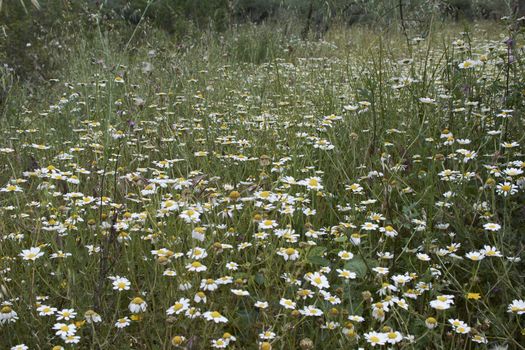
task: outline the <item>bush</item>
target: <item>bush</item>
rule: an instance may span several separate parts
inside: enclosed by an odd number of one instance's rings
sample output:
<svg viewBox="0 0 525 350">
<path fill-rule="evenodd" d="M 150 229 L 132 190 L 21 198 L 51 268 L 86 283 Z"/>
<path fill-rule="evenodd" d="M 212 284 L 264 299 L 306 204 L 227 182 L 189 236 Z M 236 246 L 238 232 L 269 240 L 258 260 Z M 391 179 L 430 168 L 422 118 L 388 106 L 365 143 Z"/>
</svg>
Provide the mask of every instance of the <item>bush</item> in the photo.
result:
<svg viewBox="0 0 525 350">
<path fill-rule="evenodd" d="M 85 9 L 81 7 L 76 2 L 60 0 L 51 0 L 41 3 L 38 8 L 27 6 L 22 2 L 13 2 L 8 6 L 4 6 L 0 13 L 0 20 L 3 24 L 2 28 L 4 35 L 4 39 L 0 44 L 0 61 L 15 71 L 18 76 L 26 80 L 49 79 L 62 61 L 61 57 L 67 49 L 67 40 L 72 39 L 71 35 L 81 26 L 79 21 L 87 18 Z"/>
</svg>

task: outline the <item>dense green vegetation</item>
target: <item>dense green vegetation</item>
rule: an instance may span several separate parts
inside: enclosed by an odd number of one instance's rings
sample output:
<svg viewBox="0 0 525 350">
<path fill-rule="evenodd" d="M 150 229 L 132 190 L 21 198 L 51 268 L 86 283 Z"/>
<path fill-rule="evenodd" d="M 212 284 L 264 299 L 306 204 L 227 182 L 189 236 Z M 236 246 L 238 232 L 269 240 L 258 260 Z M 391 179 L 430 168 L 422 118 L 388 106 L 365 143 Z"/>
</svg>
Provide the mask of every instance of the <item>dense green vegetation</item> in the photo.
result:
<svg viewBox="0 0 525 350">
<path fill-rule="evenodd" d="M 73 34 L 83 29 L 87 37 L 96 33 L 95 27 L 104 32 L 118 30 L 123 38 L 128 38 L 138 22 L 144 22 L 170 34 L 174 40 L 184 41 L 189 37 L 194 37 L 205 31 L 225 32 L 239 25 L 252 23 L 257 24 L 265 23 L 286 27 L 286 32 L 300 33 L 302 39 L 311 38 L 320 39 L 333 27 L 358 25 L 401 28 L 411 36 L 426 36 L 429 21 L 451 21 L 496 20 L 509 15 L 517 17 L 525 16 L 525 1 L 521 0 L 309 0 L 218 0 L 206 1 L 184 0 L 94 0 L 82 1 L 60 0 L 11 0 L 0 2 L 0 25 L 3 35 L 0 45 L 0 62 L 5 64 L 24 80 L 48 79 L 62 63 L 59 59 L 63 54 L 62 50 L 69 47 L 68 39 L 75 41 Z"/>
<path fill-rule="evenodd" d="M 352 2 L 353 18 L 341 1 L 234 1 L 74 2 L 5 2 L 1 7 L 5 32 L 1 55 L 0 228 L 0 349 L 15 349 L 315 349 L 394 348 L 405 349 L 525 349 L 524 235 L 525 204 L 525 71 L 523 19 L 511 1 L 384 1 Z M 480 9 L 490 5 L 493 17 Z"/>
</svg>

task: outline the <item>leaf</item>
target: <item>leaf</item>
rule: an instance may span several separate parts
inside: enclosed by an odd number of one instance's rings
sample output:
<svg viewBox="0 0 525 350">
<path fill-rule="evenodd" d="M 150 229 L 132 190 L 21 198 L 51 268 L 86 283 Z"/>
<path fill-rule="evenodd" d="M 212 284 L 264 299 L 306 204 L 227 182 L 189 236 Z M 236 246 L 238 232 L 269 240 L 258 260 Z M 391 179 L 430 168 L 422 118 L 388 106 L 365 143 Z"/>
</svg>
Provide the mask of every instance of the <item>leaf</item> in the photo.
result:
<svg viewBox="0 0 525 350">
<path fill-rule="evenodd" d="M 316 256 L 317 256 L 321 257 L 327 249 L 326 247 L 320 246 L 316 246 L 312 248 L 311 248 L 308 254 L 309 257 Z"/>
<path fill-rule="evenodd" d="M 254 311 L 250 311 L 245 309 L 241 309 L 236 312 L 237 318 L 238 321 L 239 319 L 239 325 L 241 325 L 241 328 L 246 328 L 250 325 L 254 323 L 257 317 L 257 315 Z"/>
<path fill-rule="evenodd" d="M 324 266 L 328 266 L 330 263 L 330 261 L 320 256 L 310 256 L 309 255 L 308 260 L 311 264 Z"/>
<path fill-rule="evenodd" d="M 334 241 L 339 243 L 343 243 L 347 241 L 348 240 L 347 236 L 343 235 L 342 236 L 335 238 Z"/>
<path fill-rule="evenodd" d="M 260 285 L 264 285 L 265 281 L 265 278 L 263 274 L 261 273 L 256 273 L 254 279 L 256 283 Z"/>
<path fill-rule="evenodd" d="M 312 248 L 311 248 L 309 252 L 308 253 L 307 259 L 311 264 L 324 266 L 328 266 L 331 262 L 322 256 L 322 255 L 326 252 L 327 248 L 322 246 L 316 246 Z"/>
<path fill-rule="evenodd" d="M 351 271 L 356 273 L 358 277 L 362 277 L 367 274 L 367 270 L 368 270 L 364 260 L 360 257 L 359 256 L 355 256 L 355 257 L 344 265 L 344 268 Z"/>
</svg>

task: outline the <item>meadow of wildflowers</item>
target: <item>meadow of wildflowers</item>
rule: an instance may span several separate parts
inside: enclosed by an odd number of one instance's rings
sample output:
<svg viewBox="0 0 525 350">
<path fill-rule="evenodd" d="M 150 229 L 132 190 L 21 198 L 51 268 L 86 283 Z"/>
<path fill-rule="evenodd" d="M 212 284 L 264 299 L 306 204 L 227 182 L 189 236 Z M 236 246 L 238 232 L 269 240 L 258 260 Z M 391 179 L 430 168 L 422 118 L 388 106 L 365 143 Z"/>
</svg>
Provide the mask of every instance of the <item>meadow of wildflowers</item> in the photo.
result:
<svg viewBox="0 0 525 350">
<path fill-rule="evenodd" d="M 114 46 L 111 32 L 63 50 L 70 60 L 57 76 L 33 90 L 18 88 L 5 99 L 0 146 L 0 303 L 0 349 L 399 349 L 525 349 L 524 229 L 525 225 L 525 113 L 525 77 L 524 38 L 514 23 L 436 27 L 424 37 L 407 37 L 356 28 L 331 30 L 322 41 L 301 40 L 279 28 L 241 27 L 222 36 L 204 33 L 199 38 L 176 44 L 156 31 L 125 47 Z"/>
</svg>

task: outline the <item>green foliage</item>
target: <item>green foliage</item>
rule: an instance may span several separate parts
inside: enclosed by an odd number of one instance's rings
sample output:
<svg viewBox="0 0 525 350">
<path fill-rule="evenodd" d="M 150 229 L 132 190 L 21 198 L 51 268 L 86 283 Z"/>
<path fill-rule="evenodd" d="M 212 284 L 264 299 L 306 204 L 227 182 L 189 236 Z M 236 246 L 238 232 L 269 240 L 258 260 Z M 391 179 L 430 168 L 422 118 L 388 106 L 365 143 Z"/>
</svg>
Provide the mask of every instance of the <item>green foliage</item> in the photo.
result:
<svg viewBox="0 0 525 350">
<path fill-rule="evenodd" d="M 115 0 L 109 1 L 101 8 L 110 10 L 121 16 L 127 21 L 132 24 L 137 24 L 143 15 L 156 25 L 165 30 L 171 33 L 182 35 L 186 34 L 183 30 L 184 26 L 191 22 L 199 28 L 209 28 L 220 31 L 226 29 L 229 19 L 229 5 L 228 0 L 202 1 L 182 0 L 173 1 L 169 0 L 159 0 L 155 1 L 145 0 L 137 0 L 133 1 L 121 0 Z"/>
<path fill-rule="evenodd" d="M 73 34 L 84 27 L 83 22 L 87 22 L 85 9 L 76 3 L 64 0 L 49 0 L 37 7 L 30 7 L 14 2 L 2 8 L 0 14 L 1 29 L 4 37 L 0 44 L 0 61 L 15 70 L 16 74 L 24 79 L 49 79 L 63 62 L 62 57 L 74 39 Z"/>
<path fill-rule="evenodd" d="M 282 44 L 283 37 L 280 30 L 275 30 L 275 28 L 259 28 L 251 27 L 245 29 L 238 35 L 234 41 L 229 43 L 228 48 L 228 52 L 235 61 L 253 63 L 257 63 L 267 62 L 282 55 L 281 42 Z"/>
<path fill-rule="evenodd" d="M 222 32 L 240 23 L 251 22 L 259 24 L 266 21 L 274 23 L 286 22 L 295 27 L 292 32 L 312 33 L 318 39 L 335 23 L 351 25 L 356 23 L 385 26 L 400 25 L 399 6 L 404 10 L 404 24 L 414 35 L 424 33 L 431 18 L 436 17 L 456 19 L 497 18 L 512 12 L 514 3 L 506 0 L 401 0 L 357 0 L 348 2 L 343 0 L 299 0 L 222 0 L 206 1 L 184 0 L 112 0 L 83 2 L 67 0 L 49 0 L 41 3 L 24 1 L 5 2 L 0 9 L 0 21 L 4 40 L 0 44 L 0 61 L 15 69 L 16 74 L 24 79 L 48 79 L 62 62 L 60 57 L 68 46 L 68 40 L 74 40 L 73 32 L 85 31 L 87 35 L 96 35 L 97 26 L 130 34 L 141 20 L 168 32 L 177 40 L 211 30 Z M 275 49 L 269 34 L 261 37 L 261 43 L 252 48 L 242 37 L 234 54 L 246 61 L 262 61 Z M 47 49 L 51 44 L 56 50 Z"/>
<path fill-rule="evenodd" d="M 407 2 L 408 42 L 391 16 L 391 27 L 369 28 L 339 22 L 335 3 L 312 3 L 311 34 L 301 40 L 303 21 L 277 25 L 270 20 L 260 24 L 244 23 L 213 31 L 214 22 L 185 19 L 181 27 L 168 30 L 147 13 L 161 11 L 152 5 L 129 17 L 108 2 L 86 9 L 86 21 L 79 24 L 81 30 L 67 34 L 68 26 L 46 30 L 40 41 L 41 57 L 56 63 L 31 85 L 18 84 L 13 69 L 3 66 L 0 85 L 7 93 L 3 101 L 0 153 L 0 239 L 1 296 L 19 316 L 16 322 L 2 324 L 1 349 L 24 343 L 32 349 L 66 345 L 53 328 L 57 316 L 39 316 L 36 303 L 75 310 L 81 349 L 168 349 L 179 340 L 186 349 L 204 349 L 227 332 L 236 337 L 230 349 L 256 349 L 262 332 L 276 332 L 273 349 L 298 349 L 312 342 L 316 350 L 367 347 L 366 332 L 390 329 L 414 336 L 415 344 L 405 339 L 396 346 L 406 348 L 475 349 L 474 335 L 486 336 L 491 343 L 522 346 L 522 317 L 507 307 L 515 300 L 524 298 L 523 257 L 523 179 L 517 168 L 523 168 L 524 59 L 521 47 L 503 44 L 500 35 L 512 35 L 519 44 L 524 37 L 510 25 L 434 23 L 426 26 L 427 37 L 414 39 L 416 2 Z M 167 310 L 182 297 L 203 312 L 217 310 L 229 320 L 224 324 L 178 314 L 168 315 Z M 194 302 L 203 280 L 214 280 L 231 275 L 232 284 L 205 291 L 206 303 Z M 188 271 L 193 260 L 187 252 L 198 246 L 206 251 L 206 272 Z M 455 296 L 450 310 L 436 310 L 428 304 L 440 294 Z M 466 255 L 491 245 L 503 254 L 474 261 Z M 388 1 L 375 8 L 362 8 L 361 23 L 388 10 Z M 447 319 L 458 318 L 473 328 L 469 335 L 457 333 Z M 115 290 L 109 277 L 118 275 L 129 279 L 130 290 Z M 128 305 L 138 296 L 147 303 L 146 311 L 132 315 Z M 314 40 L 315 28 L 324 21 L 338 22 L 326 31 L 322 40 Z M 45 254 L 34 261 L 19 255 L 29 247 L 38 247 Z M 188 222 L 180 216 L 189 207 L 200 213 L 199 222 Z M 90 309 L 103 316 L 99 324 L 82 323 Z M 323 313 L 318 317 L 304 316 L 298 311 L 311 304 Z M 325 277 L 329 286 L 316 286 L 307 277 L 314 272 Z M 520 188 L 513 194 L 502 194 L 501 183 L 508 180 Z M 318 176 L 322 188 L 310 188 L 299 180 Z M 295 312 L 280 306 L 281 297 L 297 302 Z M 122 317 L 134 317 L 129 326 L 118 330 L 114 324 Z M 389 306 L 384 321 L 374 315 L 375 308 Z M 205 227 L 202 241 L 191 238 L 197 226 Z M 58 38 L 63 46 L 59 56 L 49 42 Z M 275 220 L 276 228 L 261 227 L 261 219 Z M 430 329 L 424 321 L 430 316 L 437 318 L 436 328 Z M 487 222 L 502 226 L 495 232 L 483 228 Z M 309 13 L 309 4 L 296 11 L 298 18 Z M 479 59 L 471 68 L 459 68 L 471 58 Z M 172 199 L 181 207 L 176 210 L 164 209 Z M 268 301 L 268 308 L 255 308 L 255 301 Z M 363 316 L 364 322 L 349 321 L 349 315 Z M 467 293 L 480 293 L 480 300 L 468 299 Z M 151 251 L 170 250 L 165 256 L 155 256 Z M 280 255 L 290 247 L 296 258 Z M 340 326 L 335 330 L 327 329 L 328 321 Z M 520 146 L 502 146 L 515 140 Z M 439 173 L 451 171 L 450 180 Z M 312 298 L 300 293 L 309 288 Z M 65 257 L 50 258 L 62 251 Z M 234 295 L 247 290 L 250 296 Z M 239 265 L 228 269 L 228 261 Z"/>
</svg>

